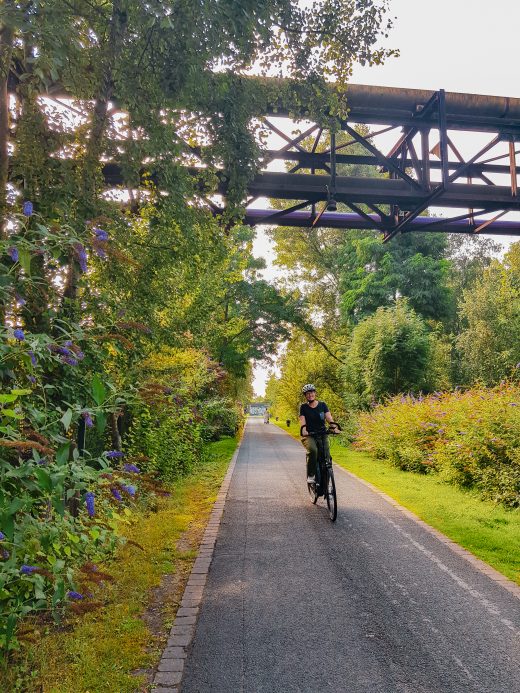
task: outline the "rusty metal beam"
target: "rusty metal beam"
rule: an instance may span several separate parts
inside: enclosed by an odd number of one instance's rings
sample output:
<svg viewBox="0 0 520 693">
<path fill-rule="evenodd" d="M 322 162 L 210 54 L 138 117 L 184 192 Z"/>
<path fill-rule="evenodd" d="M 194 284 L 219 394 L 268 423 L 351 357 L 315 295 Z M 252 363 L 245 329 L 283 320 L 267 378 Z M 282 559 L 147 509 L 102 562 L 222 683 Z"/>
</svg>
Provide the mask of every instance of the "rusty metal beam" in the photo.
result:
<svg viewBox="0 0 520 693">
<path fill-rule="evenodd" d="M 417 218 L 410 223 L 407 233 L 425 232 L 454 233 L 474 233 L 486 225 L 486 233 L 503 236 L 520 236 L 520 221 L 501 221 L 476 218 L 472 220 L 466 216 L 452 220 L 426 216 Z M 375 215 L 369 215 L 370 219 L 366 219 L 362 216 L 355 213 L 331 213 L 323 209 L 318 221 L 311 212 L 298 211 L 287 212 L 286 216 L 279 216 L 276 223 L 282 226 L 308 228 L 314 227 L 344 229 L 374 230 L 377 226 L 379 231 L 384 232 L 384 226 L 379 226 L 379 217 Z M 258 209 L 249 209 L 244 220 L 248 225 L 269 224 L 266 220 L 266 210 Z"/>
</svg>

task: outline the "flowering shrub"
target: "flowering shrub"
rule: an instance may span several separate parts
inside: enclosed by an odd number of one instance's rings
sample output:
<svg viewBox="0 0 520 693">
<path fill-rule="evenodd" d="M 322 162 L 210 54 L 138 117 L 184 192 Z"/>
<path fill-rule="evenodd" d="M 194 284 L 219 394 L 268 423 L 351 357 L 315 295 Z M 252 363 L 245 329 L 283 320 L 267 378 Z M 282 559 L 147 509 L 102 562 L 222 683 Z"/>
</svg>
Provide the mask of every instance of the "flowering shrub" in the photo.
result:
<svg viewBox="0 0 520 693">
<path fill-rule="evenodd" d="M 223 374 L 222 367 L 209 359 L 204 350 L 164 348 L 149 357 L 141 364 L 145 374 L 149 376 L 143 383 L 139 391 L 140 401 L 131 406 L 131 424 L 127 439 L 126 449 L 130 455 L 141 460 L 138 465 L 148 473 L 154 473 L 167 480 L 171 480 L 190 471 L 202 458 L 204 441 L 216 440 L 223 435 L 235 435 L 240 422 L 240 414 L 229 400 L 219 395 L 218 390 Z"/>
<path fill-rule="evenodd" d="M 355 445 L 381 459 L 387 459 L 401 469 L 437 473 L 445 480 L 463 487 L 476 489 L 483 497 L 513 507 L 520 506 L 520 385 L 512 381 L 505 381 L 495 388 L 477 387 L 463 392 L 435 393 L 426 397 L 397 396 L 376 407 L 369 413 L 361 414 Z"/>
<path fill-rule="evenodd" d="M 120 462 L 101 453 L 108 417 L 119 410 L 128 399 L 129 393 L 116 388 L 105 370 L 106 351 L 98 342 L 99 329 L 80 320 L 70 308 L 60 313 L 58 307 L 63 301 L 61 290 L 68 272 L 69 278 L 88 271 L 88 253 L 77 232 L 69 226 L 45 226 L 30 201 L 25 201 L 22 214 L 13 215 L 9 237 L 0 242 L 0 304 L 5 323 L 0 329 L 0 637 L 0 651 L 16 647 L 16 628 L 20 618 L 34 611 L 52 611 L 56 616 L 68 600 L 67 593 L 74 593 L 73 570 L 87 560 L 105 558 L 117 544 L 118 510 L 132 502 L 128 494 L 119 502 L 107 487 L 106 473 L 113 475 L 112 485 L 117 489 L 130 481 L 130 475 L 120 468 Z M 95 234 L 95 244 L 107 243 L 104 235 Z"/>
<path fill-rule="evenodd" d="M 203 440 L 200 403 L 220 395 L 227 372 L 203 348 L 170 346 L 194 340 L 188 329 L 183 335 L 171 329 L 172 319 L 184 325 L 184 313 L 175 316 L 174 306 L 182 306 L 184 299 L 174 302 L 167 288 L 167 306 L 156 309 L 158 285 L 164 285 L 155 268 L 157 258 L 151 260 L 144 249 L 140 256 L 147 268 L 119 249 L 113 239 L 119 228 L 107 216 L 85 221 L 68 214 L 70 225 L 62 223 L 58 213 L 48 225 L 29 200 L 19 213 L 10 212 L 6 236 L 0 240 L 0 525 L 0 653 L 17 647 L 17 623 L 30 612 L 46 612 L 58 617 L 66 605 L 83 608 L 88 601 L 81 584 L 73 583 L 86 564 L 108 557 L 117 544 L 119 523 L 125 522 L 131 507 L 152 508 L 155 493 L 163 493 L 156 478 L 172 479 L 188 471 L 202 458 Z M 152 227 L 144 221 L 133 230 L 147 235 Z M 124 220 L 118 233 L 128 238 L 128 224 Z M 153 323 L 158 337 L 145 320 L 156 312 Z M 223 421 L 214 430 L 235 428 Z M 140 272 L 128 273 L 128 264 Z M 110 233 L 99 226 L 110 224 Z"/>
</svg>

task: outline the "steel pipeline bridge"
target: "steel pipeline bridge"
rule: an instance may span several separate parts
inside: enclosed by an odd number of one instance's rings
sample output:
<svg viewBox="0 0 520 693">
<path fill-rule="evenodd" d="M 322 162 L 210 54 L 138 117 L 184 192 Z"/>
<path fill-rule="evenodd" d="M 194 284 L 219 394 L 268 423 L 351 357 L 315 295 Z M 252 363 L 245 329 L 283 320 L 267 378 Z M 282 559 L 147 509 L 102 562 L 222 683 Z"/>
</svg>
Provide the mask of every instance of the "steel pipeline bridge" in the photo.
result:
<svg viewBox="0 0 520 693">
<path fill-rule="evenodd" d="M 305 227 L 328 227 L 350 229 L 376 229 L 388 240 L 403 232 L 435 232 L 480 233 L 520 236 L 520 198 L 518 194 L 518 167 L 516 159 L 520 149 L 520 99 L 457 93 L 356 85 L 352 84 L 347 89 L 348 119 L 340 121 L 341 136 L 305 119 L 302 111 L 303 132 L 296 136 L 287 135 L 288 128 L 274 122 L 281 117 L 295 119 L 278 104 L 270 102 L 261 116 L 265 126 L 284 143 L 278 148 L 265 151 L 260 171 L 249 183 L 244 223 Z M 121 167 L 115 162 L 104 165 L 105 180 L 108 186 L 124 184 Z M 262 209 L 254 205 L 259 198 L 290 202 L 288 207 L 279 211 Z M 191 155 L 200 160 L 194 171 L 200 173 L 205 165 L 202 147 L 188 146 Z M 218 191 L 225 199 L 228 181 L 225 170 L 220 170 Z M 396 136 L 392 146 L 385 151 L 379 143 L 383 135 L 388 139 L 392 134 Z M 278 80 L 281 91 L 286 81 L 269 78 L 270 93 L 276 93 Z M 206 200 L 216 214 L 224 212 L 222 206 Z M 469 139 L 474 151 L 464 158 L 460 149 L 467 149 Z M 423 216 L 426 211 L 433 212 L 442 208 L 443 216 Z M 143 172 L 153 176 L 153 166 L 151 162 Z M 351 211 L 338 212 L 338 202 Z M 353 166 L 362 174 L 347 175 Z M 257 78 L 240 77 L 242 81 L 262 81 Z M 48 90 L 51 98 L 60 88 Z M 463 147 L 459 143 L 459 137 L 466 141 Z"/>
<path fill-rule="evenodd" d="M 264 167 L 274 160 L 281 160 L 291 167 L 285 172 L 264 170 L 248 185 L 252 199 L 247 206 L 245 219 L 248 224 L 272 224 L 303 227 L 321 226 L 351 229 L 377 229 L 387 241 L 403 231 L 473 233 L 484 232 L 499 235 L 520 235 L 520 220 L 500 220 L 509 212 L 520 211 L 517 157 L 520 151 L 520 99 L 405 89 L 350 85 L 347 94 L 349 109 L 348 119 L 340 123 L 349 140 L 337 145 L 338 137 L 311 123 L 298 137 L 290 138 L 266 116 L 264 123 L 285 142 L 279 149 L 265 152 Z M 273 212 L 252 207 L 258 197 L 296 201 L 289 208 Z M 461 134 L 473 133 L 472 140 L 486 140 L 465 160 L 456 143 Z M 354 176 L 342 175 L 341 170 L 348 165 L 375 168 L 381 175 Z M 377 137 L 396 132 L 395 144 L 386 153 L 377 144 Z M 435 207 L 454 210 L 455 214 L 443 218 L 420 216 Z M 355 129 L 356 124 L 370 125 L 370 135 L 364 136 Z M 325 137 L 328 145 L 326 152 L 318 151 L 320 140 Z M 337 212 L 337 202 L 346 205 L 351 212 Z M 351 146 L 356 144 L 357 153 L 348 153 Z"/>
</svg>

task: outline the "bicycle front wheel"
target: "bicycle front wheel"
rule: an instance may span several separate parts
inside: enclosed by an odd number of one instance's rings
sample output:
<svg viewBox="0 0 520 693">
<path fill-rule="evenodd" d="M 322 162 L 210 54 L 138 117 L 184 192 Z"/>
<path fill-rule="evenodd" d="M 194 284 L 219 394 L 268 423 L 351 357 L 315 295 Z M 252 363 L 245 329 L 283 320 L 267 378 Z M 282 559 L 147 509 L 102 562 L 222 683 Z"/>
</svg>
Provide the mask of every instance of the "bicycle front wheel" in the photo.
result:
<svg viewBox="0 0 520 693">
<path fill-rule="evenodd" d="M 315 483 L 311 483 L 307 482 L 310 497 L 313 504 L 316 504 L 318 496 L 317 492 L 316 485 Z"/>
<path fill-rule="evenodd" d="M 337 500 L 335 483 L 334 476 L 332 468 L 328 469 L 327 479 L 326 498 L 329 515 L 330 520 L 333 522 L 337 519 Z"/>
</svg>

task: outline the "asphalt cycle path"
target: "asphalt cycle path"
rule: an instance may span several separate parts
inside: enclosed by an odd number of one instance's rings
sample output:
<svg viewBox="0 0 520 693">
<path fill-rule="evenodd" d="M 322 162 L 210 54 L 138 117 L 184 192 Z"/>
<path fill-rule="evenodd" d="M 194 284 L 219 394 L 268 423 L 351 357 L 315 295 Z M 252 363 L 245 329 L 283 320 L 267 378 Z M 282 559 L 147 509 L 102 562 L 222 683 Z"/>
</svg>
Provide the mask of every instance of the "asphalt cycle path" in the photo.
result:
<svg viewBox="0 0 520 693">
<path fill-rule="evenodd" d="M 474 567 L 376 493 L 337 467 L 338 520 L 331 524 L 323 499 L 313 507 L 306 488 L 303 446 L 277 427 L 249 418 L 233 475 L 191 650 L 188 655 L 181 693 L 339 692 L 358 693 L 510 693 L 520 690 L 520 600 Z"/>
</svg>

